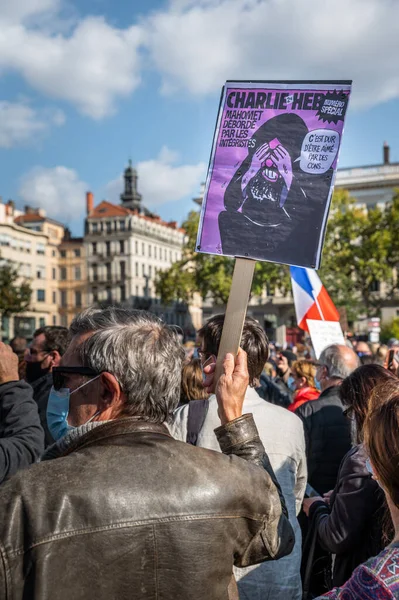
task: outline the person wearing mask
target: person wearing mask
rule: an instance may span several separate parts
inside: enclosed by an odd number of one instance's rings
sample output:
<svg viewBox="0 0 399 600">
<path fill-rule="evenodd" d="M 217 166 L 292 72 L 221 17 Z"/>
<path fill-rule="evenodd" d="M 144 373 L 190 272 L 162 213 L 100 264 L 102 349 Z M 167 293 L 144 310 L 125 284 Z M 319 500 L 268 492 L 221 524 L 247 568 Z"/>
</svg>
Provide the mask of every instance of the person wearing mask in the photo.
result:
<svg viewBox="0 0 399 600">
<path fill-rule="evenodd" d="M 19 378 L 18 367 L 18 358 L 9 345 L 0 342 L 0 471 L 0 483 L 21 469 L 27 467 L 38 460 L 44 449 L 44 433 L 40 423 L 37 406 L 32 398 L 32 391 L 29 385 Z M 6 597 L 0 593 L 1 598 Z"/>
<path fill-rule="evenodd" d="M 306 360 L 299 360 L 293 362 L 291 369 L 291 374 L 293 378 L 295 392 L 293 398 L 293 403 L 287 407 L 292 412 L 294 412 L 307 401 L 315 400 L 320 396 L 320 392 L 316 388 L 315 376 L 316 372 L 316 367 L 312 361 Z"/>
<path fill-rule="evenodd" d="M 344 414 L 344 406 L 340 396 L 340 386 L 343 380 L 353 372 L 359 365 L 359 359 L 355 352 L 346 346 L 333 344 L 323 350 L 320 356 L 316 372 L 316 379 L 320 382 L 321 393 L 318 399 L 303 404 L 294 412 L 302 420 L 305 434 L 309 484 L 321 495 L 334 488 L 341 461 L 351 446 L 351 435 L 350 422 Z"/>
<path fill-rule="evenodd" d="M 385 509 L 385 498 L 376 481 L 370 475 L 367 465 L 367 455 L 363 442 L 363 428 L 371 396 L 376 388 L 396 378 L 380 365 L 365 365 L 358 368 L 344 380 L 340 388 L 340 394 L 345 407 L 345 414 L 352 420 L 355 445 L 346 455 L 341 463 L 335 488 L 326 498 L 308 498 L 304 500 L 304 510 L 311 518 L 315 518 L 319 541 L 324 549 L 336 555 L 333 570 L 333 586 L 340 586 L 347 581 L 356 567 L 369 558 L 377 554 L 383 547 L 383 520 Z"/>
<path fill-rule="evenodd" d="M 334 589 L 326 594 L 320 596 L 318 600 L 363 600 L 367 599 L 384 600 L 397 600 L 399 596 L 399 438 L 399 379 L 392 379 L 376 389 L 370 400 L 371 405 L 364 424 L 364 444 L 367 457 L 366 464 L 370 474 L 378 484 L 385 495 L 394 528 L 394 537 L 392 542 L 376 556 L 356 568 L 349 580 L 342 586 Z"/>
<path fill-rule="evenodd" d="M 53 384 L 48 405 L 48 426 L 57 443 L 47 450 L 42 461 L 20 475 L 16 475 L 0 488 L 0 598 L 40 600 L 110 600 L 127 600 L 133 597 L 194 600 L 226 600 L 234 564 L 241 566 L 277 558 L 291 552 L 294 540 L 283 497 L 251 415 L 242 415 L 242 407 L 249 378 L 245 352 L 224 357 L 223 372 L 215 389 L 220 415 L 216 435 L 223 453 L 210 452 L 173 439 L 165 425 L 179 401 L 184 351 L 175 331 L 149 312 L 111 307 L 101 309 L 89 308 L 75 318 L 70 327 L 71 341 L 58 366 L 53 368 Z M 210 371 L 206 384 L 211 385 Z"/>
<path fill-rule="evenodd" d="M 268 341 L 264 330 L 258 322 L 248 316 L 245 320 L 241 340 L 241 348 L 247 353 L 250 384 L 245 395 L 243 411 L 252 414 L 260 436 L 284 495 L 288 510 L 290 521 L 295 533 L 295 547 L 290 555 L 277 561 L 234 571 L 237 580 L 240 600 L 262 600 L 269 597 L 275 600 L 300 600 L 302 596 L 300 574 L 301 552 L 301 533 L 297 518 L 302 504 L 307 478 L 304 434 L 300 420 L 285 409 L 264 401 L 257 393 L 258 381 L 268 357 Z M 198 332 L 201 359 L 204 363 L 217 356 L 224 322 L 224 315 L 215 315 Z M 218 425 L 218 399 L 213 395 L 209 400 L 207 410 L 196 439 L 196 445 L 220 452 L 214 430 Z M 170 428 L 172 435 L 176 438 L 184 441 L 191 436 L 188 406 L 181 406 L 175 413 Z"/>
<path fill-rule="evenodd" d="M 33 391 L 33 397 L 38 406 L 40 421 L 45 433 L 45 443 L 46 447 L 54 443 L 54 440 L 48 428 L 46 415 L 48 398 L 53 382 L 52 372 L 53 368 L 59 366 L 62 356 L 66 350 L 68 337 L 68 329 L 64 327 L 54 326 L 47 326 L 36 330 L 34 333 L 33 340 L 25 356 L 26 364 L 26 381 L 31 384 Z"/>
<path fill-rule="evenodd" d="M 278 354 L 277 361 L 277 376 L 275 380 L 276 385 L 280 388 L 280 390 L 290 398 L 290 403 L 292 402 L 293 392 L 294 394 L 293 380 L 291 371 L 291 367 L 294 361 L 298 359 L 295 353 L 289 350 L 283 350 Z"/>
<path fill-rule="evenodd" d="M 359 357 L 360 358 L 366 356 L 372 356 L 372 352 L 367 342 L 362 341 L 358 341 L 356 347 L 356 352 Z"/>
</svg>

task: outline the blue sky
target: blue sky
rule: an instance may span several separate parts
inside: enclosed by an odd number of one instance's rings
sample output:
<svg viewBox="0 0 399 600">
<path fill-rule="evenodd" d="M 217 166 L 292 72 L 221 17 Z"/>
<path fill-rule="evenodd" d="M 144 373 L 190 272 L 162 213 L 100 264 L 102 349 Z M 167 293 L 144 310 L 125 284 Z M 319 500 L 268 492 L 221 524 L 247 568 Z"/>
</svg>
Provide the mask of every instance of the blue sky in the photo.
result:
<svg viewBox="0 0 399 600">
<path fill-rule="evenodd" d="M 399 86 L 395 57 L 399 56 L 399 3 L 388 0 L 335 0 L 333 20 L 330 3 L 319 2 L 317 12 L 312 0 L 170 0 L 75 0 L 4 0 L 0 2 L 0 170 L 0 196 L 14 199 L 19 207 L 27 203 L 46 208 L 48 214 L 69 224 L 76 235 L 82 232 L 86 189 L 93 190 L 97 202 L 105 198 L 117 202 L 121 187 L 120 176 L 130 156 L 139 171 L 139 186 L 145 204 L 165 219 L 181 221 L 193 206 L 192 201 L 205 177 L 221 86 L 226 79 L 307 79 L 353 78 L 354 90 L 340 156 L 340 167 L 380 163 L 384 139 L 391 145 L 391 161 L 399 161 Z"/>
</svg>

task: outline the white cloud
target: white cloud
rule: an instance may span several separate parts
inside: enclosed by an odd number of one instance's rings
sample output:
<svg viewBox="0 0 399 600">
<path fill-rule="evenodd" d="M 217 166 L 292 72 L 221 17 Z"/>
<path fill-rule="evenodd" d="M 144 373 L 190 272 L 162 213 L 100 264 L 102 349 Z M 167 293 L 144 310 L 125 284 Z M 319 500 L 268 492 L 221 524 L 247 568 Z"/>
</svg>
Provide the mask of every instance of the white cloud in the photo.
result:
<svg viewBox="0 0 399 600">
<path fill-rule="evenodd" d="M 388 0 L 335 0 L 334 4 L 327 2 L 315 3 L 309 0 L 281 0 L 277 1 L 261 0 L 172 0 L 167 10 L 155 12 L 147 20 L 148 42 L 153 61 L 162 75 L 162 90 L 169 93 L 184 89 L 196 95 L 217 91 L 226 79 L 334 79 L 354 79 L 354 103 L 361 107 L 399 97 L 399 81 L 396 58 L 399 54 L 399 2 Z"/>
<path fill-rule="evenodd" d="M 87 184 L 80 179 L 77 172 L 64 166 L 57 166 L 53 168 L 36 167 L 30 171 L 23 177 L 19 191 L 19 196 L 28 204 L 34 207 L 44 208 L 48 216 L 58 219 L 68 221 L 78 218 L 84 214 L 85 206 L 85 193 L 88 188 Z"/>
<path fill-rule="evenodd" d="M 6 101 L 0 101 L 0 148 L 9 148 L 33 143 L 42 137 L 42 136 L 52 125 L 59 126 L 63 125 L 65 121 L 65 115 L 61 110 L 48 108 L 39 110 L 33 108 L 25 101 L 10 102 Z"/>
<path fill-rule="evenodd" d="M 76 106 L 80 112 L 96 119 L 102 118 L 114 111 L 116 99 L 129 95 L 140 83 L 140 70 L 139 47 L 143 41 L 144 30 L 136 25 L 122 30 L 111 26 L 101 17 L 87 17 L 76 22 L 69 32 L 63 32 L 61 19 L 57 12 L 60 3 L 53 0 L 18 0 L 14 8 L 14 0 L 0 0 L 0 68 L 3 72 L 10 71 L 17 72 L 34 88 L 50 97 L 65 100 Z M 53 15 L 54 31 L 49 30 L 50 19 L 49 15 Z M 34 17 L 42 26 L 31 24 Z"/>
<path fill-rule="evenodd" d="M 164 203 L 179 200 L 187 196 L 196 194 L 206 174 L 206 164 L 201 162 L 191 165 L 178 165 L 178 154 L 164 145 L 157 158 L 139 162 L 136 166 L 138 173 L 138 189 L 143 197 L 143 204 L 150 209 L 155 209 Z M 123 189 L 123 177 L 121 176 L 109 183 L 106 187 L 107 198 L 113 202 L 120 202 L 119 197 Z"/>
</svg>

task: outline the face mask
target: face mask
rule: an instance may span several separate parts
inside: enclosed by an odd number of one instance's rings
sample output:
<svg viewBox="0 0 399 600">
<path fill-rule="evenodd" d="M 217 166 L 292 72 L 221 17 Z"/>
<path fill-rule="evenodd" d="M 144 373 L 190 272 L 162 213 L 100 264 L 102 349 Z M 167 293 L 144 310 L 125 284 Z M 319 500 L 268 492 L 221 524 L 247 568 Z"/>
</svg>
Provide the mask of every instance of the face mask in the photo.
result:
<svg viewBox="0 0 399 600">
<path fill-rule="evenodd" d="M 32 362 L 26 361 L 26 380 L 28 383 L 32 383 L 40 378 L 49 372 L 51 368 L 42 368 L 42 364 L 45 359 L 48 355 L 42 359 L 44 360 L 40 361 Z"/>
<path fill-rule="evenodd" d="M 67 419 L 69 412 L 70 396 L 90 383 L 101 376 L 99 375 L 86 382 L 71 392 L 69 388 L 63 388 L 59 390 L 55 390 L 53 386 L 50 391 L 47 408 L 47 423 L 51 434 L 55 440 L 58 440 L 67 434 L 71 430 L 76 428 L 68 424 Z M 99 414 L 98 410 L 85 424 L 90 422 Z"/>
<path fill-rule="evenodd" d="M 287 381 L 287 384 L 288 388 L 292 391 L 296 391 L 296 386 L 294 378 L 291 376 L 290 375 Z"/>
<path fill-rule="evenodd" d="M 314 379 L 315 383 L 315 386 L 317 390 L 321 391 L 321 385 L 319 380 L 315 377 Z"/>
</svg>

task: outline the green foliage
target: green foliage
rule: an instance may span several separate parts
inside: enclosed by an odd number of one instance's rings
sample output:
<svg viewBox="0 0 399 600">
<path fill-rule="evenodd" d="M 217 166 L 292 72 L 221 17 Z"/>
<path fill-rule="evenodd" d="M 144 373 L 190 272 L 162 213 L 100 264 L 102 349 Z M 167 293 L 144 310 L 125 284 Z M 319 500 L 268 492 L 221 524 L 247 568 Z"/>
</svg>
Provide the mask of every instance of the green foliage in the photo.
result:
<svg viewBox="0 0 399 600">
<path fill-rule="evenodd" d="M 382 342 L 387 342 L 389 339 L 394 338 L 399 339 L 399 317 L 394 319 L 389 323 L 384 323 L 382 324 L 380 337 Z"/>
<path fill-rule="evenodd" d="M 7 316 L 20 313 L 28 309 L 30 303 L 32 291 L 28 282 L 24 281 L 18 283 L 19 277 L 18 270 L 12 263 L 2 260 L 4 261 L 0 261 L 0 315 Z"/>
<path fill-rule="evenodd" d="M 187 238 L 183 250 L 183 257 L 181 261 L 173 264 L 169 270 L 159 273 L 155 284 L 157 292 L 161 297 L 164 303 L 169 303 L 175 300 L 186 302 L 192 299 L 194 293 L 198 292 L 205 299 L 209 294 L 216 304 L 226 304 L 229 296 L 234 266 L 234 259 L 217 255 L 211 255 L 194 252 L 199 220 L 199 212 L 191 211 L 182 226 L 186 230 Z M 272 292 L 276 286 L 284 290 L 289 290 L 289 271 L 288 267 L 271 263 L 257 263 L 252 288 L 252 294 L 257 295 L 261 294 L 267 284 Z"/>
</svg>

